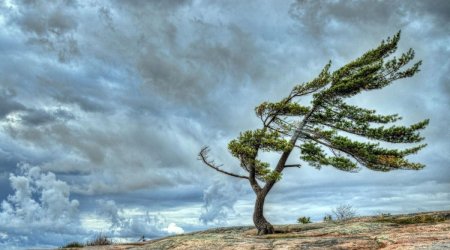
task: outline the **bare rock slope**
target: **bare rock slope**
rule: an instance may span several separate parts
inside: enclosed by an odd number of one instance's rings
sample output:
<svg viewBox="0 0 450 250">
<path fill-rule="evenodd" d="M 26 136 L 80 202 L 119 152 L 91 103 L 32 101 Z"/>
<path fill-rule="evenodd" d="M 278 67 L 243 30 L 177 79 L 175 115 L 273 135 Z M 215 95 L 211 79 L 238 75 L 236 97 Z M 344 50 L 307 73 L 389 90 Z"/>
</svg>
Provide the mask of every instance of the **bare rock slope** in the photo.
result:
<svg viewBox="0 0 450 250">
<path fill-rule="evenodd" d="M 105 247 L 89 248 L 88 249 L 131 249 L 135 250 L 152 249 L 260 249 L 450 249 L 450 210 L 441 212 L 435 212 L 393 216 L 389 215 L 370 217 L 363 217 L 339 223 L 332 222 L 301 225 L 293 225 L 275 226 L 276 233 L 271 235 L 257 236 L 256 231 L 251 227 L 237 227 L 221 228 L 163 238 L 138 244 L 118 245 Z"/>
</svg>

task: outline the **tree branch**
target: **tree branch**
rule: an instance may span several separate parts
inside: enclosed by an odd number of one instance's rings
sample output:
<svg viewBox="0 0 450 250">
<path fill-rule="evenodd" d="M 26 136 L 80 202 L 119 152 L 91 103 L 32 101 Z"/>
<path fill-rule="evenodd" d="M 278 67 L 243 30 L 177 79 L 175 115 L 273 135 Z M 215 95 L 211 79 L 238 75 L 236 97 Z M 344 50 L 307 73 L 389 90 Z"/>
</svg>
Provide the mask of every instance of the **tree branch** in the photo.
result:
<svg viewBox="0 0 450 250">
<path fill-rule="evenodd" d="M 296 142 L 302 134 L 302 130 L 307 123 L 312 114 L 316 111 L 318 105 L 314 105 L 311 109 L 304 117 L 300 124 L 297 127 L 289 142 L 292 146 L 292 148 L 289 150 L 283 152 L 274 170 L 275 171 L 279 173 L 281 173 L 285 167 L 285 163 L 287 162 L 288 158 L 292 151 L 293 147 L 294 147 Z M 266 184 L 263 188 L 263 192 L 267 194 L 271 189 L 275 183 L 277 181 L 273 180 L 269 180 L 271 181 L 266 182 Z"/>
<path fill-rule="evenodd" d="M 301 165 L 299 164 L 289 164 L 284 166 L 285 168 L 290 167 L 294 167 L 301 168 Z"/>
<path fill-rule="evenodd" d="M 208 155 L 209 149 L 206 145 L 205 147 L 203 147 L 198 155 L 199 157 L 198 159 L 202 161 L 204 164 L 217 171 L 228 175 L 234 177 L 238 178 L 249 179 L 247 176 L 244 176 L 228 172 L 221 169 L 220 170 L 220 165 L 216 165 L 213 161 L 208 160 Z"/>
<path fill-rule="evenodd" d="M 276 112 L 276 113 L 268 115 L 263 121 L 263 123 L 264 127 L 268 127 L 278 116 L 280 114 Z M 293 93 L 293 91 L 292 90 L 288 97 L 284 100 L 284 104 L 286 104 L 292 100 L 295 96 Z M 268 121 L 269 117 L 271 118 L 270 121 Z"/>
<path fill-rule="evenodd" d="M 335 147 L 332 145 L 324 142 L 320 140 L 319 139 L 318 137 L 314 137 L 307 134 L 305 134 L 308 138 L 331 149 L 334 149 L 338 151 L 342 152 L 350 156 L 358 162 L 361 166 L 365 166 L 367 165 L 364 160 L 352 153 L 347 150 Z M 297 144 L 296 146 L 298 147 Z"/>
</svg>

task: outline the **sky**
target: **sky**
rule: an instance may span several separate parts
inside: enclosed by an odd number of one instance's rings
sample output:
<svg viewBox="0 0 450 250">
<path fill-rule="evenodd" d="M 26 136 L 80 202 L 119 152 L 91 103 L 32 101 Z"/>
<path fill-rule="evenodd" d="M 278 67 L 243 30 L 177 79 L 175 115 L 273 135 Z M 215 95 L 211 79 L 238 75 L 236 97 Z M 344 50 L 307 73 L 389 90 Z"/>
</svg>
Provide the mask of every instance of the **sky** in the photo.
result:
<svg viewBox="0 0 450 250">
<path fill-rule="evenodd" d="M 401 30 L 399 53 L 415 48 L 417 60 L 423 60 L 421 71 L 412 78 L 398 81 L 381 90 L 366 92 L 348 101 L 387 114 L 397 113 L 404 117 L 400 124 L 411 124 L 429 117 L 430 123 L 423 133 L 429 146 L 410 159 L 427 164 L 423 170 L 381 173 L 363 169 L 357 173 L 344 172 L 328 167 L 318 170 L 304 164 L 300 169 L 289 168 L 267 197 L 264 215 L 274 224 L 295 223 L 299 216 L 309 216 L 316 222 L 340 204 L 349 204 L 361 215 L 446 210 L 450 209 L 450 132 L 449 128 L 450 92 L 450 2 L 446 0 L 424 1 L 291 1 L 205 1 L 199 0 L 147 1 L 91 0 L 0 0 L 0 249 L 61 246 L 71 241 L 85 242 L 102 232 L 117 241 L 136 241 L 143 235 L 150 238 L 222 226 L 251 225 L 254 195 L 246 181 L 223 175 L 202 165 L 196 158 L 203 145 L 211 147 L 211 156 L 227 170 L 242 174 L 238 161 L 227 151 L 227 143 L 242 131 L 259 128 L 262 124 L 254 114 L 254 107 L 264 101 L 276 101 L 286 96 L 294 85 L 313 79 L 328 61 L 332 60 L 332 71 L 337 69 Z M 297 153 L 289 157 L 289 163 L 301 163 Z M 278 155 L 270 154 L 262 156 L 273 163 Z"/>
</svg>

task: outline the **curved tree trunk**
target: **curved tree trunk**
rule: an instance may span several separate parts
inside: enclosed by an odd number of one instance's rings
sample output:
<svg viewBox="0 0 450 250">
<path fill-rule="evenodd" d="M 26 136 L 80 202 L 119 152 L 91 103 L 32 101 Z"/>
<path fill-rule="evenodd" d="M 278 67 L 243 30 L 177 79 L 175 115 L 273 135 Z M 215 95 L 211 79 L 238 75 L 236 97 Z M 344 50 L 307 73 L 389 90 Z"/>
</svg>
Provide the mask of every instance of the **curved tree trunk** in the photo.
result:
<svg viewBox="0 0 450 250">
<path fill-rule="evenodd" d="M 256 200 L 254 209 L 253 220 L 256 227 L 258 231 L 258 235 L 272 234 L 274 233 L 274 229 L 272 225 L 266 220 L 263 214 L 263 212 L 264 204 L 267 193 L 263 192 L 258 192 L 256 196 Z"/>
</svg>

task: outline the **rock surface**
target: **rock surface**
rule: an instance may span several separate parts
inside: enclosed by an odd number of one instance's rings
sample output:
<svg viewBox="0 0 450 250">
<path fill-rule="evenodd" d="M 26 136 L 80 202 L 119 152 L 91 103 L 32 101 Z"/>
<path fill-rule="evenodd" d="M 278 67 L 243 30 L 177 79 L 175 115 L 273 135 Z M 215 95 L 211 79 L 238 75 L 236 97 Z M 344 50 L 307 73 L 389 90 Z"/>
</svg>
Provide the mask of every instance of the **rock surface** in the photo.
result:
<svg viewBox="0 0 450 250">
<path fill-rule="evenodd" d="M 234 227 L 213 229 L 205 231 L 173 236 L 141 243 L 108 246 L 102 247 L 86 247 L 82 249 L 93 249 L 91 250 L 110 249 L 149 250 L 156 249 L 206 249 L 210 250 L 217 249 L 314 249 L 450 249 L 450 211 L 436 212 L 394 216 L 388 215 L 356 218 L 345 222 L 339 222 L 315 223 L 303 225 L 293 225 L 275 226 L 276 233 L 271 235 L 256 236 L 256 230 L 251 227 Z"/>
</svg>

